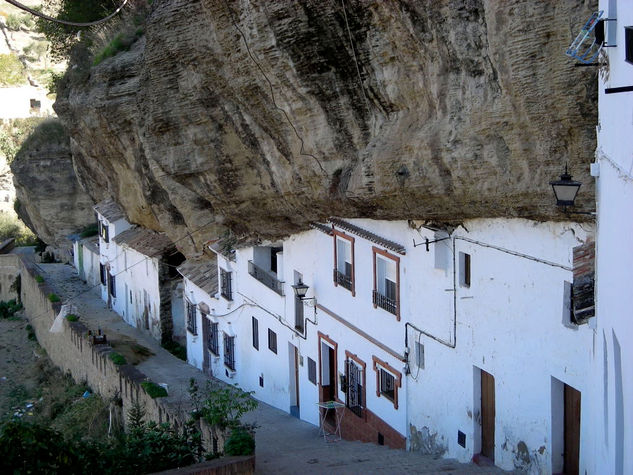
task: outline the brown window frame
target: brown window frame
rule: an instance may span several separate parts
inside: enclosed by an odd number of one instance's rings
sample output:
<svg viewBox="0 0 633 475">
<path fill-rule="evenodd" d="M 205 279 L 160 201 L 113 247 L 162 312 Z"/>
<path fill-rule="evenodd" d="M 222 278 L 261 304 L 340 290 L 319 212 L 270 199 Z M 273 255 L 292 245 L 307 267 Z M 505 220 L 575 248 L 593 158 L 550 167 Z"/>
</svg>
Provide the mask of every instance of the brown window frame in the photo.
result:
<svg viewBox="0 0 633 475">
<path fill-rule="evenodd" d="M 386 362 L 373 355 L 372 354 L 373 368 L 376 373 L 376 396 L 379 398 L 383 396 L 388 400 L 392 402 L 396 411 L 398 408 L 398 388 L 401 388 L 402 374 Z M 380 372 L 381 370 L 385 371 L 394 377 L 394 397 L 392 400 L 381 392 L 381 378 Z"/>
<path fill-rule="evenodd" d="M 338 271 L 337 263 L 337 238 L 340 238 L 350 242 L 351 252 L 351 289 L 349 289 L 353 296 L 355 296 L 355 238 L 344 233 L 333 229 L 332 231 L 333 235 L 334 259 L 334 272 Z M 333 279 L 335 287 L 339 286 L 334 273 L 334 279 Z"/>
<path fill-rule="evenodd" d="M 397 256 L 377 247 L 372 246 L 373 268 L 373 289 L 374 293 L 377 293 L 377 270 L 376 261 L 378 255 L 394 261 L 396 266 L 396 297 L 395 314 L 397 321 L 400 321 L 400 304 L 401 300 L 400 289 L 400 258 Z M 374 309 L 379 306 L 374 302 Z"/>
</svg>

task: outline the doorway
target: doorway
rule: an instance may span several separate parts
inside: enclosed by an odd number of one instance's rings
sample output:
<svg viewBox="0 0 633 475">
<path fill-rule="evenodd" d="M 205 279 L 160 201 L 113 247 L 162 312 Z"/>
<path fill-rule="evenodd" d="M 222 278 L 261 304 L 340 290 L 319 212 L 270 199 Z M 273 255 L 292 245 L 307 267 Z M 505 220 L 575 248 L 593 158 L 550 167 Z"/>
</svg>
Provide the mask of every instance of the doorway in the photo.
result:
<svg viewBox="0 0 633 475">
<path fill-rule="evenodd" d="M 295 417 L 300 418 L 299 376 L 299 349 L 290 343 L 288 343 L 289 367 L 289 381 L 290 403 L 290 414 Z"/>
<path fill-rule="evenodd" d="M 579 474 L 579 457 L 580 435 L 581 392 L 566 384 L 564 386 L 564 457 L 564 473 L 571 475 Z"/>
<path fill-rule="evenodd" d="M 495 440 L 495 382 L 493 376 L 485 371 L 481 369 L 481 384 L 480 388 L 481 394 L 481 454 L 494 462 Z"/>
</svg>

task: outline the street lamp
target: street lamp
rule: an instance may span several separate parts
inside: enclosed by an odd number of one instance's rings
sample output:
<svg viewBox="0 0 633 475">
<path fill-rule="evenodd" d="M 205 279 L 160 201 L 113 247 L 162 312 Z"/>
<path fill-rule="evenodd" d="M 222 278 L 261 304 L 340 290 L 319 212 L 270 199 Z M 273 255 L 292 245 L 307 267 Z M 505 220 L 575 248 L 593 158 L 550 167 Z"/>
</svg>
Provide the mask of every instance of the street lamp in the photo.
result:
<svg viewBox="0 0 633 475">
<path fill-rule="evenodd" d="M 567 206 L 574 206 L 574 204 L 577 194 L 582 183 L 577 181 L 572 180 L 572 176 L 568 172 L 567 166 L 566 164 L 564 173 L 560 175 L 560 179 L 550 182 L 557 201 L 557 206 L 563 206 L 563 211 L 566 213 L 595 215 L 595 212 L 575 211 L 571 212 L 567 210 Z"/>
<path fill-rule="evenodd" d="M 315 298 L 306 298 L 306 294 L 308 289 L 310 287 L 303 283 L 301 279 L 300 278 L 298 283 L 292 286 L 293 289 L 297 298 L 302 301 L 305 300 L 310 300 Z"/>
</svg>

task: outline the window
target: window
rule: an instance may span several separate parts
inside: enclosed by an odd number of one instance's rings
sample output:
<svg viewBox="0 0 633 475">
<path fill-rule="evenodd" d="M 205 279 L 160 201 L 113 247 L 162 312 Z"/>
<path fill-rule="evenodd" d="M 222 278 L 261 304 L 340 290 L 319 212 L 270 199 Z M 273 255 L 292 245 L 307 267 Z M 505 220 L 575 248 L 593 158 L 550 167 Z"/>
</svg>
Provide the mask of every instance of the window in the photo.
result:
<svg viewBox="0 0 633 475">
<path fill-rule="evenodd" d="M 258 350 L 259 350 L 259 341 L 258 324 L 258 320 L 254 317 L 252 317 L 252 343 L 254 348 Z"/>
<path fill-rule="evenodd" d="M 335 264 L 333 276 L 333 280 L 336 286 L 340 285 L 350 291 L 355 295 L 354 282 L 354 238 L 350 237 L 343 233 L 334 230 L 334 260 Z"/>
<path fill-rule="evenodd" d="M 221 289 L 221 296 L 228 300 L 232 302 L 232 282 L 231 273 L 223 269 L 220 269 Z"/>
<path fill-rule="evenodd" d="M 103 286 L 107 285 L 107 276 L 106 267 L 102 264 L 100 264 L 100 281 Z"/>
<path fill-rule="evenodd" d="M 346 398 L 345 404 L 353 413 L 359 417 L 363 417 L 363 410 L 365 402 L 365 363 L 347 350 L 345 363 L 346 377 L 346 384 L 345 388 Z"/>
<path fill-rule="evenodd" d="M 276 247 L 258 246 L 253 248 L 253 260 L 248 260 L 248 271 L 250 275 L 280 295 L 284 296 L 282 275 L 283 267 L 283 258 L 282 247 Z"/>
<path fill-rule="evenodd" d="M 400 316 L 399 302 L 400 298 L 399 293 L 399 258 L 387 252 L 374 247 L 373 249 L 374 261 L 374 284 L 373 299 L 374 307 L 379 307 L 395 315 L 399 322 Z"/>
<path fill-rule="evenodd" d="M 187 329 L 192 335 L 197 335 L 197 318 L 196 306 L 190 302 L 186 302 L 187 308 Z"/>
<path fill-rule="evenodd" d="M 116 298 L 116 284 L 115 275 L 112 275 L 108 273 L 109 285 L 109 289 L 110 295 L 114 298 Z"/>
<path fill-rule="evenodd" d="M 235 337 L 227 335 L 228 334 L 224 333 L 224 362 L 225 366 L 232 370 L 235 370 L 235 365 L 234 344 L 234 339 Z"/>
<path fill-rule="evenodd" d="M 209 327 L 209 332 L 207 336 L 207 348 L 209 352 L 216 356 L 219 356 L 219 338 L 218 323 L 210 322 Z"/>
<path fill-rule="evenodd" d="M 304 303 L 299 297 L 295 296 L 295 328 L 298 332 L 303 333 L 305 328 L 304 309 Z"/>
<path fill-rule="evenodd" d="M 103 223 L 102 221 L 99 221 L 99 233 L 102 239 L 107 243 L 109 242 L 109 232 L 108 225 Z"/>
<path fill-rule="evenodd" d="M 309 381 L 315 385 L 317 384 L 317 379 L 316 362 L 310 358 L 308 356 L 308 377 Z"/>
<path fill-rule="evenodd" d="M 625 30 L 625 61 L 633 64 L 633 26 L 628 26 L 624 28 Z"/>
<path fill-rule="evenodd" d="M 283 247 L 271 247 L 270 250 L 270 271 L 276 274 L 278 273 L 278 258 L 277 254 L 281 252 L 283 252 Z"/>
<path fill-rule="evenodd" d="M 459 272 L 460 282 L 460 286 L 469 288 L 471 284 L 471 258 L 470 254 L 459 252 L 459 259 L 460 267 Z"/>
<path fill-rule="evenodd" d="M 268 329 L 268 347 L 273 353 L 277 354 L 277 336 L 275 332 L 274 332 L 270 329 Z"/>
<path fill-rule="evenodd" d="M 401 373 L 387 363 L 373 356 L 373 367 L 376 374 L 376 395 L 379 397 L 384 397 L 393 403 L 395 409 L 398 409 L 398 388 L 401 387 Z"/>
</svg>

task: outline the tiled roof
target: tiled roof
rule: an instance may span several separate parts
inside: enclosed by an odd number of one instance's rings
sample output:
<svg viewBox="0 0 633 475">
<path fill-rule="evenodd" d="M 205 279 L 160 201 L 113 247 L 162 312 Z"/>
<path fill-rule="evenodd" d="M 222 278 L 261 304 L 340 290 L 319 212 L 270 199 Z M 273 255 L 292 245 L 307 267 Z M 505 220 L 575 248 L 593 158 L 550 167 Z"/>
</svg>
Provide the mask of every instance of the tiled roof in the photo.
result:
<svg viewBox="0 0 633 475">
<path fill-rule="evenodd" d="M 204 257 L 196 260 L 187 260 L 182 265 L 177 268 L 178 272 L 185 278 L 189 280 L 195 285 L 212 297 L 218 292 L 217 265 L 217 260 L 215 257 L 209 258 Z"/>
<path fill-rule="evenodd" d="M 114 222 L 122 218 L 125 218 L 125 215 L 119 205 L 110 198 L 107 199 L 95 205 L 93 209 L 101 215 L 110 222 Z"/>
<path fill-rule="evenodd" d="M 117 245 L 125 245 L 147 256 L 157 256 L 169 249 L 174 247 L 172 241 L 164 234 L 155 232 L 142 227 L 134 227 L 123 232 L 117 235 L 113 240 Z"/>
<path fill-rule="evenodd" d="M 332 228 L 326 224 L 314 222 L 309 225 L 314 229 L 318 230 L 326 234 L 331 235 L 332 235 Z"/>
<path fill-rule="evenodd" d="M 361 237 L 400 254 L 405 255 L 406 251 L 405 247 L 402 245 L 379 236 L 373 233 L 341 219 L 332 217 L 328 219 L 328 221 L 338 227 Z"/>
</svg>

